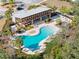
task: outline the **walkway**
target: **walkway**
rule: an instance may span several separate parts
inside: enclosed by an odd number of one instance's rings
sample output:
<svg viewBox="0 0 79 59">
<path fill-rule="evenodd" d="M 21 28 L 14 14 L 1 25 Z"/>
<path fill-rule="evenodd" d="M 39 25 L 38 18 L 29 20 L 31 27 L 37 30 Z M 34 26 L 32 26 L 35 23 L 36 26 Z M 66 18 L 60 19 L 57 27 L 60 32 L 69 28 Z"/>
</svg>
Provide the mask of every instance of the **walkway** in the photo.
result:
<svg viewBox="0 0 79 59">
<path fill-rule="evenodd" d="M 0 19 L 0 30 L 1 32 L 6 22 L 6 20 L 4 19 Z"/>
</svg>

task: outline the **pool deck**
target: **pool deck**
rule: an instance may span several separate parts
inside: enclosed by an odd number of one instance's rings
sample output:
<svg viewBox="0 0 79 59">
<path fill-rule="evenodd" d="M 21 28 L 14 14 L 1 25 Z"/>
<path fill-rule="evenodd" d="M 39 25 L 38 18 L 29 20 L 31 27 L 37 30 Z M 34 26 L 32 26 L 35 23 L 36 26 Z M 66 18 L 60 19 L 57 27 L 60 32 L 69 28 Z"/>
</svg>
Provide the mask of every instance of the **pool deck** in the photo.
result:
<svg viewBox="0 0 79 59">
<path fill-rule="evenodd" d="M 25 32 L 26 33 L 19 34 L 15 34 L 15 36 L 27 35 L 32 36 L 36 35 L 38 35 L 40 31 L 40 28 L 46 26 L 51 26 L 51 27 L 56 29 L 54 34 L 52 35 L 54 35 L 61 29 L 59 28 L 55 25 L 57 23 L 53 22 L 50 22 L 52 23 L 44 23 L 39 25 L 32 29 Z M 30 54 L 41 53 L 45 51 L 46 45 L 43 43 L 47 42 L 48 38 L 50 38 L 50 36 L 47 37 L 40 42 L 39 44 L 40 48 L 38 50 L 32 51 L 27 48 L 23 48 L 22 51 L 23 52 L 27 54 Z M 34 30 L 35 30 L 37 30 L 35 32 L 37 33 L 32 33 L 33 34 L 31 35 L 31 32 L 29 35 L 29 32 Z"/>
</svg>

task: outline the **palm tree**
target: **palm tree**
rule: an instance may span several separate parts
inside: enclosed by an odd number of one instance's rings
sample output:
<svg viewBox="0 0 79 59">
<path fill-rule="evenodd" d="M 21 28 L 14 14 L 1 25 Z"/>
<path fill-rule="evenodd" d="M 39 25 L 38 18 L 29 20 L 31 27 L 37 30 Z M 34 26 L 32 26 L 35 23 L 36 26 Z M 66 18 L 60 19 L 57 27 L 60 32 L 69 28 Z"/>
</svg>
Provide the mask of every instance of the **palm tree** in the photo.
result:
<svg viewBox="0 0 79 59">
<path fill-rule="evenodd" d="M 6 11 L 5 16 L 7 19 L 8 20 L 12 19 L 11 18 L 12 9 L 10 8 Z"/>
</svg>

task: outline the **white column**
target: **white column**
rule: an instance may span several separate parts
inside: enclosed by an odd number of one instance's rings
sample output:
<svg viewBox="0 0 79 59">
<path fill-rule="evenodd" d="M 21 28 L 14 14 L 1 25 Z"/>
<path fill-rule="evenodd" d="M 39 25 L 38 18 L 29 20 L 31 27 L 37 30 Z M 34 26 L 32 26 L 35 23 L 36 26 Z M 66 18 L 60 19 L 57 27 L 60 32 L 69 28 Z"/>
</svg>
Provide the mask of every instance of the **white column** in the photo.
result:
<svg viewBox="0 0 79 59">
<path fill-rule="evenodd" d="M 40 17 L 40 21 L 42 21 L 42 17 Z"/>
<path fill-rule="evenodd" d="M 51 14 L 49 14 L 49 20 L 51 18 Z"/>
<path fill-rule="evenodd" d="M 32 20 L 32 25 L 33 23 L 33 18 Z"/>
<path fill-rule="evenodd" d="M 12 20 L 15 24 L 16 22 L 16 20 L 14 16 L 12 16 Z"/>
</svg>

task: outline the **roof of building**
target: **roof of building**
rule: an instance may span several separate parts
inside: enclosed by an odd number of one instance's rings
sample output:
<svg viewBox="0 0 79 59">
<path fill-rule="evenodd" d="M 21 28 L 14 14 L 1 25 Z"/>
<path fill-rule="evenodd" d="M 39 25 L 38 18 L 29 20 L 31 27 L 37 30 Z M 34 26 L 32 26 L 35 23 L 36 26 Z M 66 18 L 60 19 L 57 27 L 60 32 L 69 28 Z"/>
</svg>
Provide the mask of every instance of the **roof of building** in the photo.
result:
<svg viewBox="0 0 79 59">
<path fill-rule="evenodd" d="M 42 2 L 41 1 L 43 0 L 15 0 L 17 3 L 18 1 L 23 2 L 27 4 L 36 3 Z"/>
<path fill-rule="evenodd" d="M 36 14 L 41 12 L 49 10 L 51 8 L 49 8 L 45 6 L 41 6 L 34 9 L 28 10 L 27 11 L 25 10 L 18 11 L 14 13 L 13 12 L 13 17 L 22 19 L 23 18 Z"/>
</svg>

